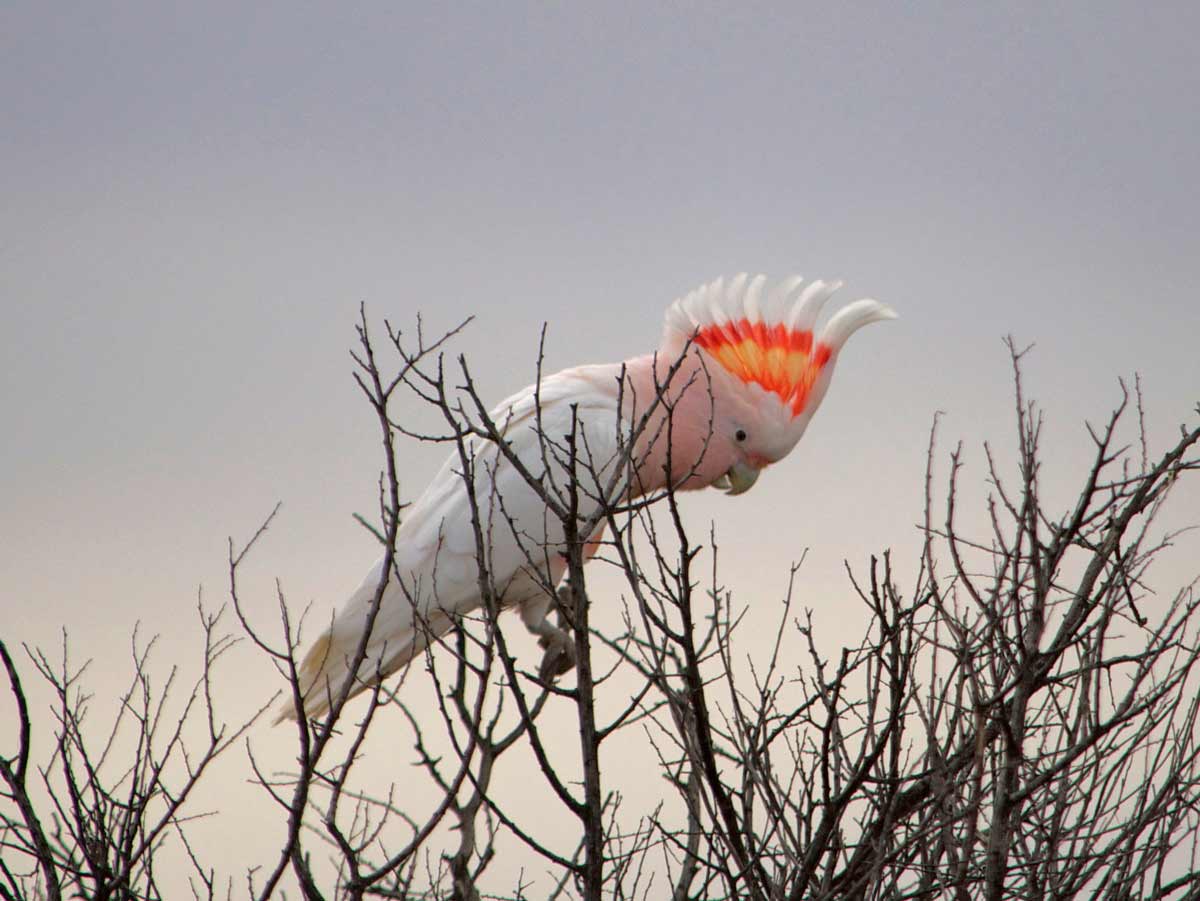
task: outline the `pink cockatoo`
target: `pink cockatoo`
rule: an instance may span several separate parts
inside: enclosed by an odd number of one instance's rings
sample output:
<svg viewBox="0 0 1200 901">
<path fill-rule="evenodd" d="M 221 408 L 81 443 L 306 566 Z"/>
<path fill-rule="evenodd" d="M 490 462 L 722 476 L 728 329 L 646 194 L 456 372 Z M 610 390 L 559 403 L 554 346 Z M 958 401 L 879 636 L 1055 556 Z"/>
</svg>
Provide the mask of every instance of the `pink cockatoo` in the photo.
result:
<svg viewBox="0 0 1200 901">
<path fill-rule="evenodd" d="M 303 659 L 299 675 L 305 717 L 319 717 L 343 690 L 382 580 L 387 577 L 363 661 L 349 690 L 353 695 L 400 669 L 456 621 L 481 606 L 476 523 L 486 545 L 484 554 L 499 605 L 517 609 L 527 627 L 547 645 L 564 637 L 548 617 L 566 568 L 563 521 L 548 509 L 553 498 L 565 499 L 572 477 L 576 486 L 575 521 L 590 528 L 593 548 L 604 528 L 604 507 L 664 489 L 689 490 L 715 486 L 735 495 L 748 491 L 765 468 L 783 459 L 801 438 L 827 390 L 839 352 L 851 334 L 866 324 L 896 316 L 886 305 L 864 298 L 844 307 L 813 333 L 821 308 L 842 283 L 790 277 L 765 293 L 766 277 L 741 274 L 727 281 L 719 279 L 675 301 L 666 312 L 664 334 L 657 352 L 618 363 L 581 366 L 553 374 L 500 403 L 490 416 L 509 449 L 504 454 L 493 441 L 471 438 L 469 476 L 464 476 L 460 454 L 453 452 L 418 500 L 407 509 L 397 533 L 391 573 L 385 573 L 387 555 L 378 562 Z M 288 702 L 279 719 L 296 717 L 295 704 Z"/>
</svg>

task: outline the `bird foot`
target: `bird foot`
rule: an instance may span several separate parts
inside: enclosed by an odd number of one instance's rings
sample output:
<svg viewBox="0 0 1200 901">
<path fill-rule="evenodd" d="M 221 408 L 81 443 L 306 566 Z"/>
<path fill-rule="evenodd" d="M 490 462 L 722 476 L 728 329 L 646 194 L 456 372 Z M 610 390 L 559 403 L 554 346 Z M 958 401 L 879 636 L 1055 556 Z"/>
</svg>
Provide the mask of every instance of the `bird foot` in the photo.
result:
<svg viewBox="0 0 1200 901">
<path fill-rule="evenodd" d="M 539 679 L 547 684 L 576 667 L 576 656 L 574 640 L 570 633 L 562 629 L 554 629 L 539 637 L 539 644 L 545 650 L 538 672 Z"/>
</svg>

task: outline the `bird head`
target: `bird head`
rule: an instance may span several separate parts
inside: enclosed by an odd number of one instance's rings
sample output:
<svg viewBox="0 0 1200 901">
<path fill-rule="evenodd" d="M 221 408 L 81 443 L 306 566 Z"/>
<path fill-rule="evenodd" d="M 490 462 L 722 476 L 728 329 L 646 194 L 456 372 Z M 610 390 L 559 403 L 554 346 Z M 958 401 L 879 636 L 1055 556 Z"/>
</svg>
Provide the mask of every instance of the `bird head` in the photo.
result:
<svg viewBox="0 0 1200 901">
<path fill-rule="evenodd" d="M 691 405 L 707 404 L 706 412 L 691 414 L 705 419 L 705 446 L 681 487 L 718 487 L 732 494 L 740 494 L 752 487 L 762 470 L 787 456 L 801 438 L 828 388 L 837 356 L 850 335 L 868 323 L 896 317 L 890 308 L 869 298 L 848 304 L 831 317 L 817 334 L 814 326 L 825 304 L 843 283 L 790 277 L 764 293 L 766 277 L 741 274 L 727 281 L 720 278 L 675 301 L 667 311 L 661 356 L 671 359 L 682 353 L 695 354 L 704 377 L 690 379 Z"/>
</svg>

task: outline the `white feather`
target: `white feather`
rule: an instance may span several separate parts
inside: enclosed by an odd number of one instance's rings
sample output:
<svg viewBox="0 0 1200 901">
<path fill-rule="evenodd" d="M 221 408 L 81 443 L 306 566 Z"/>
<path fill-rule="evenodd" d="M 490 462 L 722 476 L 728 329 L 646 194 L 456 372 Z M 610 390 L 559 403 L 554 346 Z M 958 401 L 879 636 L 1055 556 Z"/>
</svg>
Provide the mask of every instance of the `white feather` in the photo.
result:
<svg viewBox="0 0 1200 901">
<path fill-rule="evenodd" d="M 675 339 L 685 341 L 689 339 L 694 329 L 694 325 L 682 306 L 683 300 L 679 299 L 672 303 L 666 314 L 666 325 L 668 332 L 673 332 Z"/>
<path fill-rule="evenodd" d="M 726 324 L 731 319 L 725 308 L 724 281 L 723 277 L 714 281 L 709 287 L 706 298 L 708 314 L 707 318 L 709 322 L 719 326 Z"/>
<path fill-rule="evenodd" d="M 688 295 L 684 302 L 683 307 L 692 324 L 693 329 L 700 327 L 707 321 L 706 300 L 707 294 L 706 287 L 701 287 Z"/>
<path fill-rule="evenodd" d="M 768 298 L 764 322 L 774 325 L 783 321 L 789 304 L 789 295 L 804 282 L 804 277 L 798 274 L 789 277 L 780 282 L 771 292 Z"/>
<path fill-rule="evenodd" d="M 836 353 L 853 333 L 864 326 L 873 322 L 897 318 L 897 314 L 889 307 L 872 299 L 861 299 L 842 308 L 825 324 L 819 340 L 828 345 Z"/>
<path fill-rule="evenodd" d="M 794 302 L 786 323 L 789 329 L 800 332 L 811 331 L 826 302 L 844 284 L 839 280 L 828 282 L 818 279 L 806 286 Z"/>
<path fill-rule="evenodd" d="M 766 280 L 765 274 L 758 274 L 751 280 L 743 301 L 747 319 L 753 322 L 763 322 L 760 304 L 761 293 Z"/>
<path fill-rule="evenodd" d="M 727 303 L 726 307 L 730 319 L 735 321 L 746 316 L 743 304 L 744 289 L 749 275 L 743 271 L 732 278 L 726 290 Z"/>
</svg>

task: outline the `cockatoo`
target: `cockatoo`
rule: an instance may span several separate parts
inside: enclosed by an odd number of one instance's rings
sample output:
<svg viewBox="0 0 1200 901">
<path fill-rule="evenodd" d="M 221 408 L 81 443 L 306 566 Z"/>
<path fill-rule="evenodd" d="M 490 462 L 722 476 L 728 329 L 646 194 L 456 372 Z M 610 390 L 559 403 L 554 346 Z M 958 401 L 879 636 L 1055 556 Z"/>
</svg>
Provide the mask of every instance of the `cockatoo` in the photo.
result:
<svg viewBox="0 0 1200 901">
<path fill-rule="evenodd" d="M 813 333 L 822 306 L 843 283 L 790 277 L 766 292 L 766 277 L 741 275 L 711 282 L 674 301 L 666 312 L 664 333 L 657 352 L 618 363 L 579 366 L 550 375 L 500 403 L 489 416 L 509 450 L 474 434 L 465 457 L 454 451 L 421 496 L 407 510 L 397 532 L 391 573 L 383 556 L 300 663 L 299 684 L 306 719 L 322 716 L 343 690 L 382 579 L 388 576 L 363 659 L 349 692 L 354 695 L 400 669 L 461 618 L 481 606 L 478 544 L 500 607 L 517 609 L 527 627 L 546 645 L 564 640 L 564 633 L 548 619 L 566 567 L 564 522 L 551 505 L 567 511 L 574 478 L 574 515 L 580 528 L 589 528 L 592 552 L 604 527 L 604 509 L 670 487 L 680 491 L 716 486 L 735 496 L 749 490 L 765 468 L 782 460 L 799 441 L 828 389 L 836 359 L 850 335 L 867 324 L 896 316 L 885 304 L 863 298 L 844 307 Z M 296 718 L 295 703 L 288 702 L 279 719 Z"/>
</svg>

